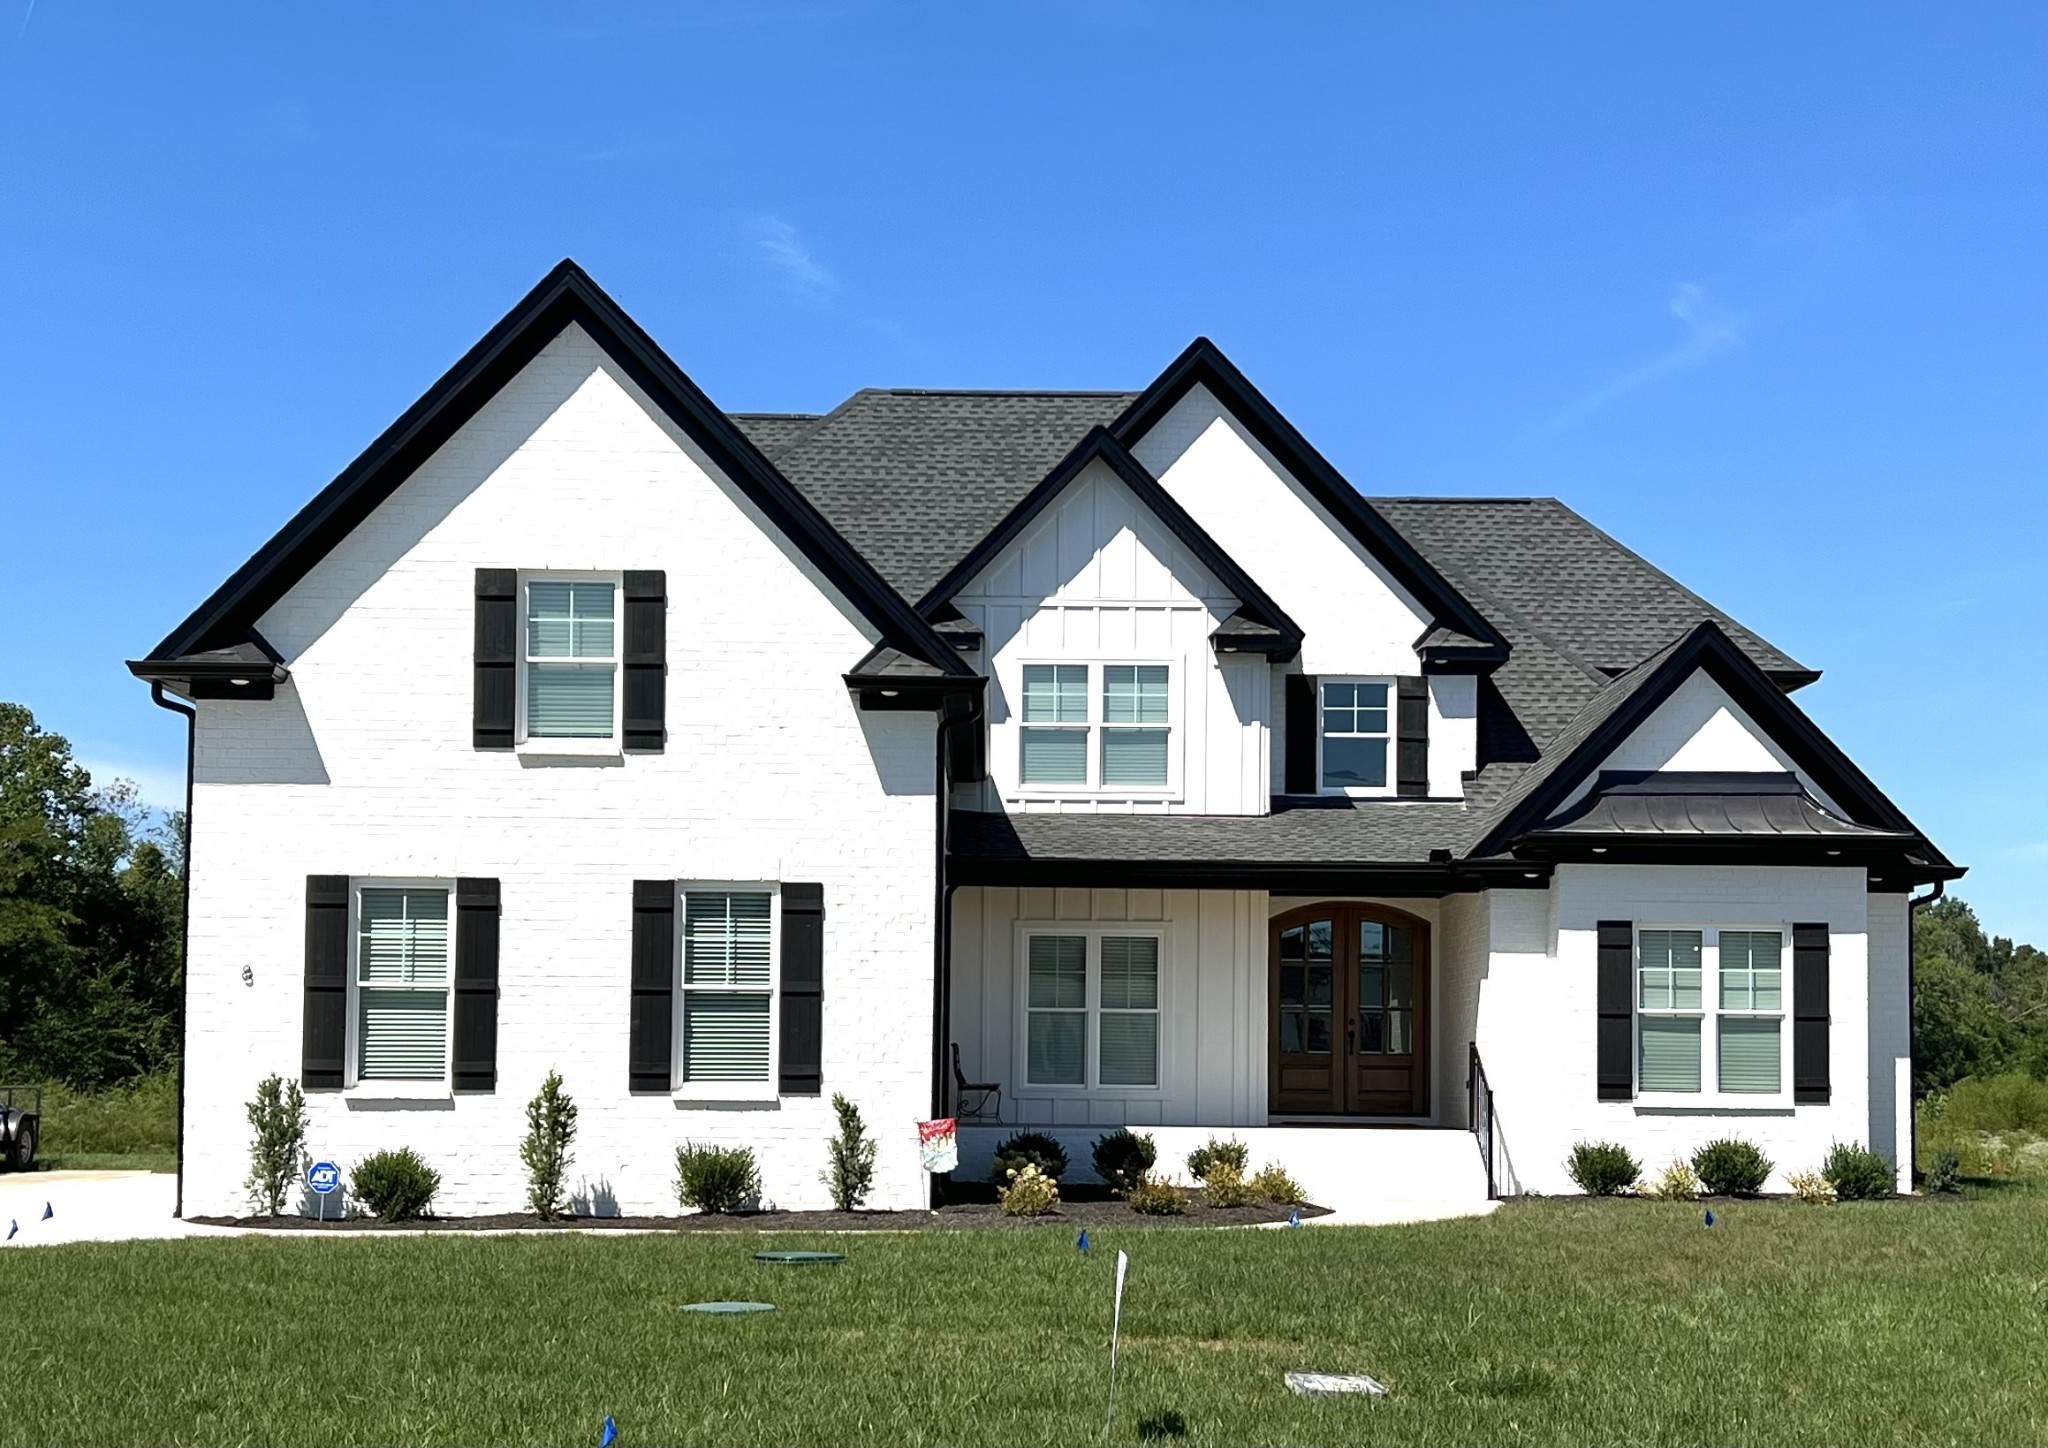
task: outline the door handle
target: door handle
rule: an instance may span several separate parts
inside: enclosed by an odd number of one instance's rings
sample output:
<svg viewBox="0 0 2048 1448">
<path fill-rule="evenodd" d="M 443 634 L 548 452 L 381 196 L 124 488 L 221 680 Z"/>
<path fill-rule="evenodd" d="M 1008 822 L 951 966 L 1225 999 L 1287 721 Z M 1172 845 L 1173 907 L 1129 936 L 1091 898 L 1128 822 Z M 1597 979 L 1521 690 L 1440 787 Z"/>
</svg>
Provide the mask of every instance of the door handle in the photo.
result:
<svg viewBox="0 0 2048 1448">
<path fill-rule="evenodd" d="M 1355 1019 L 1347 1023 L 1346 1037 L 1347 1041 L 1347 1056 L 1355 1056 L 1357 1052 L 1357 1027 Z"/>
</svg>

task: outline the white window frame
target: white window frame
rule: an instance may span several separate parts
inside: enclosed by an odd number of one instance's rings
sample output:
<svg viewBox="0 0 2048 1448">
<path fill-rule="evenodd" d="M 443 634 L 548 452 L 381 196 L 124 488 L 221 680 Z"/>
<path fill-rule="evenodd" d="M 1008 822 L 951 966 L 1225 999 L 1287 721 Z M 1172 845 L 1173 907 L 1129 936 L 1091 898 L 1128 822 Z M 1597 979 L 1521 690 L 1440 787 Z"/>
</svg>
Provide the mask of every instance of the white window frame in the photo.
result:
<svg viewBox="0 0 2048 1448">
<path fill-rule="evenodd" d="M 1744 1108 L 1776 1110 L 1793 1106 L 1791 1049 L 1792 929 L 1788 922 L 1704 922 L 1690 921 L 1639 921 L 1634 924 L 1631 946 L 1631 1063 L 1638 1103 L 1650 1106 L 1665 1105 L 1739 1110 Z M 1701 1005 L 1699 1009 L 1645 1010 L 1640 1004 L 1641 939 L 1643 931 L 1698 931 L 1701 935 Z M 1776 933 L 1780 938 L 1780 1006 L 1776 1011 L 1721 1009 L 1720 936 L 1724 933 Z M 1700 1089 L 1697 1093 L 1645 1090 L 1641 1083 L 1641 1018 L 1648 1015 L 1700 1018 Z M 1779 1088 L 1775 1093 L 1722 1091 L 1720 1084 L 1720 1019 L 1725 1016 L 1753 1019 L 1776 1019 L 1779 1023 Z"/>
<path fill-rule="evenodd" d="M 675 898 L 675 939 L 672 975 L 674 990 L 671 1031 L 671 1096 L 678 1101 L 709 1102 L 771 1102 L 779 1099 L 782 905 L 779 881 L 688 880 L 678 882 Z M 770 897 L 769 963 L 768 1068 L 763 1082 L 685 1080 L 686 1009 L 688 992 L 758 994 L 754 987 L 690 986 L 684 980 L 684 964 L 687 941 L 687 897 L 691 894 L 767 893 Z"/>
<path fill-rule="evenodd" d="M 1013 1078 L 1018 1096 L 1155 1096 L 1163 1094 L 1169 1073 L 1170 1034 L 1168 1027 L 1172 970 L 1166 925 L 1157 922 L 1055 921 L 1020 922 L 1015 932 L 1015 1027 Z M 1158 962 L 1156 1081 L 1150 1085 L 1125 1085 L 1100 1082 L 1100 1021 L 1103 1013 L 1101 983 L 1101 940 L 1107 936 L 1150 938 L 1157 942 Z M 1077 1084 L 1037 1084 L 1029 1080 L 1029 945 L 1033 936 L 1083 937 L 1085 941 L 1084 1006 L 1085 1027 L 1083 1083 Z"/>
<path fill-rule="evenodd" d="M 1333 797 L 1374 798 L 1395 796 L 1398 789 L 1398 680 L 1391 676 L 1327 675 L 1317 677 L 1315 693 L 1316 711 L 1316 785 L 1318 794 Z M 1325 690 L 1329 685 L 1361 685 L 1382 685 L 1387 689 L 1386 772 L 1386 783 L 1379 787 L 1355 786 L 1330 787 L 1324 784 Z M 1353 732 L 1336 736 L 1340 738 L 1379 738 L 1383 736 Z"/>
<path fill-rule="evenodd" d="M 515 684 L 516 714 L 515 752 L 549 755 L 619 755 L 622 751 L 624 653 L 624 584 L 622 571 L 584 570 L 522 570 L 518 573 L 517 664 Z M 532 583 L 609 583 L 613 588 L 612 731 L 608 737 L 530 736 L 528 722 L 528 672 L 530 663 L 529 588 Z"/>
<path fill-rule="evenodd" d="M 1015 788 L 1009 798 L 1039 800 L 1102 798 L 1171 801 L 1180 798 L 1183 788 L 1183 749 L 1185 730 L 1183 699 L 1184 662 L 1170 657 L 1109 654 L 1084 657 L 1028 657 L 1018 660 L 1012 682 L 1014 705 L 1009 712 L 1015 736 L 1010 754 Z M 1167 782 L 1155 785 L 1104 784 L 1101 756 L 1105 732 L 1126 729 L 1164 729 L 1166 733 Z M 1031 724 L 1024 717 L 1024 669 L 1043 665 L 1085 669 L 1086 721 L 1068 724 Z M 1106 717 L 1106 670 L 1110 667 L 1165 667 L 1167 719 L 1164 724 L 1110 724 Z M 1084 734 L 1084 780 L 1077 782 L 1029 782 L 1024 779 L 1024 734 L 1027 729 L 1063 730 Z"/>
<path fill-rule="evenodd" d="M 346 1013 L 345 1090 L 360 1097 L 401 1100 L 452 1098 L 453 1010 L 458 921 L 453 877 L 351 877 L 350 882 Z M 362 926 L 361 898 L 363 890 L 437 890 L 447 895 L 448 950 L 445 1021 L 440 1078 L 361 1078 L 360 1069 L 362 1041 L 360 962 Z"/>
</svg>

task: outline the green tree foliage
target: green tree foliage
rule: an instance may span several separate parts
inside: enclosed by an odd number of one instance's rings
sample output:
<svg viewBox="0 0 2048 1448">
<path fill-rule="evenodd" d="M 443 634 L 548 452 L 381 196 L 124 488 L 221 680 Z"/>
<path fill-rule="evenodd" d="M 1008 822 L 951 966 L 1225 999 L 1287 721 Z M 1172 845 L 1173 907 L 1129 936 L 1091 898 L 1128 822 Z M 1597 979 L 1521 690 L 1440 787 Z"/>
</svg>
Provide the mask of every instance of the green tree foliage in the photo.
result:
<svg viewBox="0 0 2048 1448">
<path fill-rule="evenodd" d="M 155 825 L 126 782 L 97 790 L 63 737 L 41 729 L 26 706 L 0 702 L 0 1071 L 47 1077 L 84 1090 L 140 1077 L 170 1064 L 176 1053 L 175 1025 L 182 975 L 183 818 Z"/>
<path fill-rule="evenodd" d="M 1986 1077 L 2010 1070 L 2024 1070 L 2038 1078 L 2048 1077 L 2048 953 L 2003 937 L 1987 937 L 1972 907 L 1959 898 L 1943 898 L 1917 913 L 1914 924 L 1915 974 L 1916 1094 L 1939 1090 L 1967 1076 Z"/>
</svg>

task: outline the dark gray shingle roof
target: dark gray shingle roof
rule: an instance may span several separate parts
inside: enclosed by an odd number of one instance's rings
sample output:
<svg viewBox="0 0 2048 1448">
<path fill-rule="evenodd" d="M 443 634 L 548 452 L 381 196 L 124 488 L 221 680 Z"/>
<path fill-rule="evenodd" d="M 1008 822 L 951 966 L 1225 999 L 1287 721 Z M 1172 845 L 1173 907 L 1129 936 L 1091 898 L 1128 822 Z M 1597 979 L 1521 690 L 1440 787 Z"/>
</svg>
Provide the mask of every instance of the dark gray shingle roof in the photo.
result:
<svg viewBox="0 0 2048 1448">
<path fill-rule="evenodd" d="M 823 415 L 795 413 L 730 413 L 729 417 L 758 449 L 772 460 L 804 434 Z"/>
<path fill-rule="evenodd" d="M 980 813 L 956 810 L 952 816 L 952 851 L 960 857 L 982 860 L 1158 861 L 1302 864 L 1425 863 L 1432 849 L 1448 848 L 1461 856 L 1472 841 L 1477 813 L 1458 802 L 1379 800 L 1302 803 L 1276 800 L 1273 814 L 1258 816 L 1128 814 Z"/>
</svg>

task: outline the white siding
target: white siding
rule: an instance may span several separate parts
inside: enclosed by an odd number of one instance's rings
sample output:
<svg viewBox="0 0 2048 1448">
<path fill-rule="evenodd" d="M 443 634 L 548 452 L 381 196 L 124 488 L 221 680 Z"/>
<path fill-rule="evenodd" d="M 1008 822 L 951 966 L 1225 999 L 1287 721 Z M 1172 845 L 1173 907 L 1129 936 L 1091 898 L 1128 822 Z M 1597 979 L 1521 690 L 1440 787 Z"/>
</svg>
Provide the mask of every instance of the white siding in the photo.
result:
<svg viewBox="0 0 2048 1448">
<path fill-rule="evenodd" d="M 1263 892 L 1118 889 L 976 888 L 957 890 L 954 903 L 951 1025 L 968 1079 L 1001 1082 L 1006 1123 L 1086 1125 L 1264 1124 L 1267 1086 L 1266 944 L 1268 908 Z M 1119 922 L 1162 927 L 1160 1085 L 1156 1090 L 1031 1088 L 1022 1079 L 1021 969 L 1018 954 L 1019 925 Z"/>
<path fill-rule="evenodd" d="M 1266 812 L 1268 665 L 1260 655 L 1217 656 L 1208 637 L 1238 604 L 1105 465 L 1090 466 L 952 601 L 985 632 L 984 667 L 989 668 L 991 802 L 1022 810 L 1251 814 Z M 1131 791 L 1023 785 L 1019 778 L 1018 713 L 1025 662 L 1166 663 L 1171 667 L 1173 726 L 1168 790 Z M 1100 694 L 1100 668 L 1091 675 L 1091 692 Z"/>
<path fill-rule="evenodd" d="M 248 1128 L 242 1109 L 262 1075 L 299 1076 L 307 874 L 499 878 L 503 901 L 497 1092 L 422 1105 L 312 1092 L 310 1150 L 347 1168 L 374 1148 L 414 1146 L 443 1173 L 442 1212 L 516 1209 L 524 1193 L 517 1153 L 525 1105 L 550 1067 L 560 1069 L 582 1113 L 570 1185 L 592 1203 L 631 1212 L 672 1210 L 673 1148 L 686 1138 L 754 1147 L 771 1200 L 815 1207 L 834 1090 L 849 1090 L 883 1144 L 875 1205 L 910 1207 L 924 1200 L 912 1123 L 928 1111 L 933 871 L 931 718 L 857 713 L 840 677 L 870 646 L 872 633 L 698 450 L 661 419 L 580 331 L 558 339 L 260 621 L 294 668 L 275 702 L 199 704 L 186 1128 L 186 1210 L 203 1214 L 244 1210 Z M 825 1096 L 709 1111 L 626 1092 L 630 898 L 634 878 L 821 881 L 825 884 Z M 471 749 L 474 568 L 665 568 L 670 601 L 666 753 L 548 761 Z"/>
</svg>

